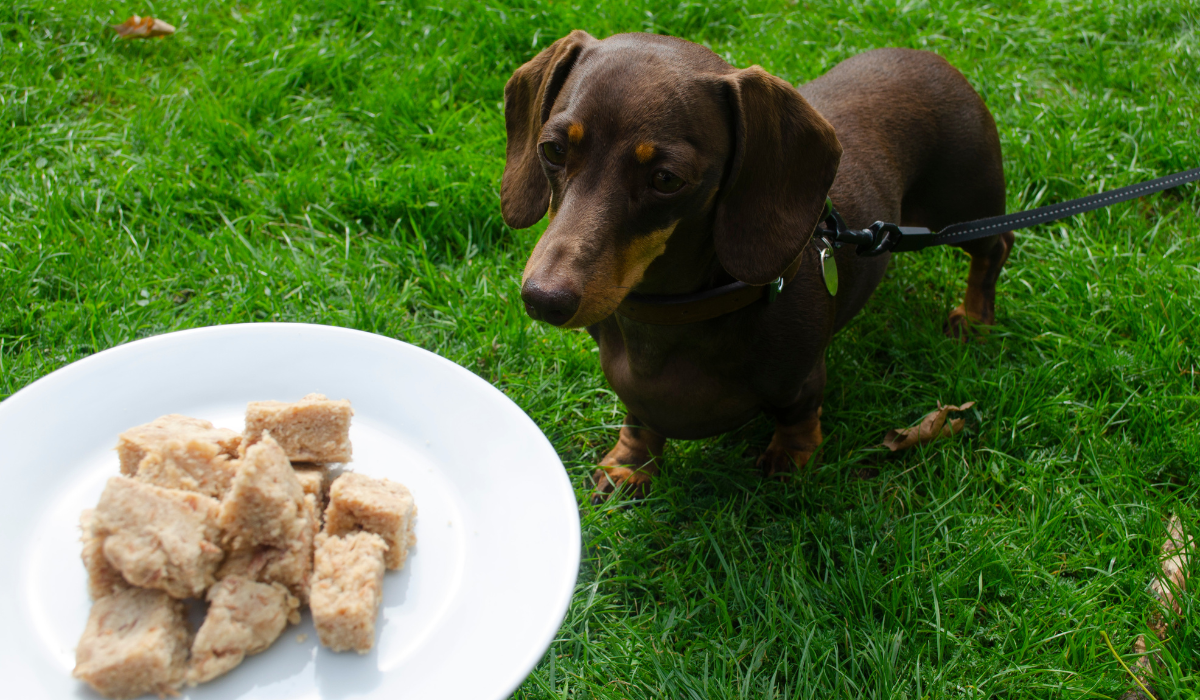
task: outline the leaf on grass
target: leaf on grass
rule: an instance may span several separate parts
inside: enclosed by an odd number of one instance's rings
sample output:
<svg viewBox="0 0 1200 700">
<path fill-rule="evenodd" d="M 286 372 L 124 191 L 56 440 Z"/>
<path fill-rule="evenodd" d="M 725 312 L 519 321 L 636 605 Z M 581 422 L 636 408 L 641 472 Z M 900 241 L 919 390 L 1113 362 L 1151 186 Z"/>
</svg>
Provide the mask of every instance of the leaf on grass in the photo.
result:
<svg viewBox="0 0 1200 700">
<path fill-rule="evenodd" d="M 971 401 L 959 406 L 944 406 L 939 401 L 937 409 L 924 417 L 919 425 L 910 428 L 890 430 L 884 438 L 883 445 L 893 452 L 904 450 L 917 445 L 926 444 L 940 438 L 949 437 L 961 431 L 965 423 L 963 418 L 947 419 L 950 412 L 964 411 L 972 407 L 975 402 Z"/>
<path fill-rule="evenodd" d="M 1162 603 L 1166 608 L 1178 615 L 1182 614 L 1182 608 L 1176 597 L 1177 593 L 1186 589 L 1186 571 L 1189 567 L 1191 551 L 1194 545 L 1190 537 L 1185 536 L 1180 519 L 1176 514 L 1169 522 L 1167 539 L 1162 548 L 1161 576 L 1151 583 L 1151 591 Z M 1151 620 L 1151 626 L 1162 640 L 1166 638 L 1166 623 L 1160 618 L 1155 621 Z"/>
<path fill-rule="evenodd" d="M 123 23 L 111 27 L 122 39 L 148 38 L 169 35 L 175 33 L 175 27 L 161 20 L 151 17 L 142 17 L 134 15 Z"/>
<path fill-rule="evenodd" d="M 1187 589 L 1187 578 L 1185 573 L 1190 567 L 1192 555 L 1196 545 L 1191 537 L 1184 534 L 1181 519 L 1175 514 L 1169 521 L 1166 541 L 1163 545 L 1160 573 L 1151 583 L 1150 591 L 1166 610 L 1173 612 L 1177 616 L 1182 615 L 1182 607 L 1176 597 L 1177 593 Z M 1133 648 L 1133 653 L 1138 655 L 1134 680 L 1142 688 L 1161 664 L 1158 651 L 1149 654 L 1145 635 L 1138 635 Z M 1162 611 L 1153 611 L 1147 624 L 1160 640 L 1166 641 L 1170 620 L 1164 618 Z M 1133 689 L 1122 698 L 1145 697 L 1144 693 L 1139 693 L 1137 689 Z"/>
</svg>

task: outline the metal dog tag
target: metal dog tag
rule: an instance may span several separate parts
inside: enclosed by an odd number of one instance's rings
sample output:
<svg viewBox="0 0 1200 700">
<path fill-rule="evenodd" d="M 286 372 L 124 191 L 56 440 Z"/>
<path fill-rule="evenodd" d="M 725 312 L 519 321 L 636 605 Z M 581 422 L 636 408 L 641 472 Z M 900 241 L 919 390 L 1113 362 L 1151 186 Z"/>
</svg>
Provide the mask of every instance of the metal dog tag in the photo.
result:
<svg viewBox="0 0 1200 700">
<path fill-rule="evenodd" d="M 825 285 L 831 296 L 836 296 L 838 289 L 838 275 L 836 263 L 832 250 L 827 246 L 821 250 L 820 254 L 821 272 Z"/>
</svg>

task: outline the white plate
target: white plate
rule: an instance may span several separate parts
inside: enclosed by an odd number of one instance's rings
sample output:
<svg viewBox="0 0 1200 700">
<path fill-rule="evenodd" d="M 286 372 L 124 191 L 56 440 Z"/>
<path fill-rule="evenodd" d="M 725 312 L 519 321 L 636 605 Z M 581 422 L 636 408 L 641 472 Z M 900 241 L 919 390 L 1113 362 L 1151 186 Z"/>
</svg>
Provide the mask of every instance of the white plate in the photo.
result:
<svg viewBox="0 0 1200 700">
<path fill-rule="evenodd" d="M 39 379 L 0 404 L 0 469 L 6 499 L 0 510 L 0 670 L 5 696 L 24 700 L 99 697 L 71 675 L 75 647 L 89 611 L 77 529 L 79 511 L 95 504 L 106 480 L 119 472 L 114 447 L 119 432 L 167 413 L 190 414 L 239 431 L 246 402 L 265 399 L 296 400 L 310 391 L 351 400 L 355 413 L 351 430 L 356 471 L 403 482 L 411 489 L 419 509 L 416 544 L 403 571 L 387 573 L 375 648 L 366 655 L 332 653 L 319 645 L 309 617 L 286 630 L 273 646 L 223 677 L 183 693 L 197 699 L 402 698 L 483 699 L 508 697 L 544 654 L 564 618 L 577 577 L 581 543 L 576 497 L 557 454 L 533 422 L 510 400 L 485 381 L 441 357 L 402 342 L 358 331 L 303 324 L 248 324 L 183 331 L 138 341 L 99 353 Z"/>
</svg>

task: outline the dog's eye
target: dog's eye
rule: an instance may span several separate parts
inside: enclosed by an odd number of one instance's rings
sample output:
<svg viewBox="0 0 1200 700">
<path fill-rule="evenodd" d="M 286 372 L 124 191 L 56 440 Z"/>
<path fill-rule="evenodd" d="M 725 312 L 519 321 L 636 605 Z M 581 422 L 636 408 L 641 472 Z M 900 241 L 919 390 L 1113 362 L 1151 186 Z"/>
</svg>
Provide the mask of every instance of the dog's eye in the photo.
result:
<svg viewBox="0 0 1200 700">
<path fill-rule="evenodd" d="M 665 194 L 671 194 L 680 190 L 685 183 L 683 179 L 671 172 L 664 170 L 656 170 L 652 176 L 652 186 L 658 191 Z"/>
<path fill-rule="evenodd" d="M 549 163 L 559 166 L 564 165 L 566 158 L 566 150 L 556 142 L 551 141 L 541 144 L 541 148 L 543 155 Z"/>
</svg>

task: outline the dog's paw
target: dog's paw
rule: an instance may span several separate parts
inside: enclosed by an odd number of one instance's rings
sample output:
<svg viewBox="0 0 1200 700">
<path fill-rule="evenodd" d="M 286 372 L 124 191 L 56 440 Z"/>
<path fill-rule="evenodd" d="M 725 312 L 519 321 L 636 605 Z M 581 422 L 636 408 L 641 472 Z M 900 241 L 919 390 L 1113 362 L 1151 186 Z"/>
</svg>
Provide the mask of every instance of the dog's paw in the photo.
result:
<svg viewBox="0 0 1200 700">
<path fill-rule="evenodd" d="M 814 449 L 786 449 L 772 444 L 757 460 L 756 465 L 765 478 L 781 480 L 787 478 L 807 465 L 813 460 Z"/>
<path fill-rule="evenodd" d="M 819 406 L 814 412 L 800 422 L 790 425 L 777 425 L 770 443 L 763 454 L 758 459 L 756 463 L 765 478 L 783 478 L 799 470 L 814 461 L 813 456 L 819 447 L 823 439 L 820 423 L 821 410 Z"/>
<path fill-rule="evenodd" d="M 977 318 L 968 312 L 964 305 L 960 305 L 951 312 L 944 329 L 946 337 L 964 342 L 968 342 L 972 338 L 982 339 L 981 331 L 994 323 L 994 314 L 989 318 L 981 317 Z"/>
<path fill-rule="evenodd" d="M 593 480 L 595 487 L 591 500 L 592 505 L 601 505 L 611 498 L 614 493 L 621 491 L 627 498 L 638 499 L 645 498 L 648 494 L 652 479 L 652 475 L 625 467 L 615 466 L 611 467 L 600 467 L 593 473 Z"/>
<path fill-rule="evenodd" d="M 950 312 L 950 317 L 946 319 L 946 326 L 943 330 L 949 340 L 958 340 L 965 342 L 971 339 L 972 329 L 979 323 L 969 316 L 965 306 L 959 305 L 958 309 Z"/>
</svg>

